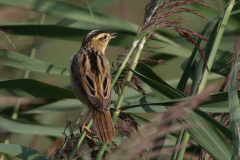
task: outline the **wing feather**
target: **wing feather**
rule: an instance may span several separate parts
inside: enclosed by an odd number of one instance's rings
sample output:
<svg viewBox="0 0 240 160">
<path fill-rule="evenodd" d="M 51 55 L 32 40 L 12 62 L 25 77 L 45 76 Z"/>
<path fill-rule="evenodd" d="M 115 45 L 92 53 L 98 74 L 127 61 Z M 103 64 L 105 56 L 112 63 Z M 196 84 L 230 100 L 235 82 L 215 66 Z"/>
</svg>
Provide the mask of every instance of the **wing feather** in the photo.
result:
<svg viewBox="0 0 240 160">
<path fill-rule="evenodd" d="M 97 58 L 95 57 L 96 62 L 91 62 L 91 57 L 89 58 L 88 54 L 78 53 L 76 55 L 72 57 L 71 66 L 71 80 L 72 86 L 76 86 L 73 90 L 77 98 L 81 101 L 86 105 L 91 105 L 100 111 L 104 113 L 106 113 L 108 109 L 109 105 L 111 101 L 111 78 L 108 61 L 104 54 L 103 56 L 103 54 L 94 55 L 98 57 Z"/>
</svg>

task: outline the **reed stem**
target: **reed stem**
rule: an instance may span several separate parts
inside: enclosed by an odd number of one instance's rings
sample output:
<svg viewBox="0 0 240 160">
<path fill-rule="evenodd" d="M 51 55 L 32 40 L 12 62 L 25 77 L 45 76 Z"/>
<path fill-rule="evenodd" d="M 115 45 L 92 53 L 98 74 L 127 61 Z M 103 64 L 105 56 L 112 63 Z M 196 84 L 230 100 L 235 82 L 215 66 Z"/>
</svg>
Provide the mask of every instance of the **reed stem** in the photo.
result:
<svg viewBox="0 0 240 160">
<path fill-rule="evenodd" d="M 210 71 L 213 65 L 214 60 L 218 49 L 223 35 L 225 29 L 229 18 L 231 14 L 231 12 L 233 8 L 235 0 L 230 0 L 227 6 L 223 15 L 223 18 L 220 25 L 220 28 L 218 29 L 216 37 L 211 50 L 210 55 L 208 59 L 207 66 Z M 197 92 L 198 94 L 202 92 L 204 89 L 206 85 L 209 73 L 207 69 L 205 69 L 203 75 L 202 79 L 199 85 L 198 91 Z"/>
<path fill-rule="evenodd" d="M 128 54 L 124 60 L 117 73 L 112 81 L 112 87 L 113 87 L 118 79 L 126 64 L 132 54 L 132 53 L 136 47 L 139 41 L 140 40 L 135 40 L 133 43 L 133 44 Z"/>
<path fill-rule="evenodd" d="M 106 143 L 103 143 L 100 148 L 98 154 L 96 158 L 96 160 L 101 160 L 103 156 L 106 149 L 107 145 Z"/>
<path fill-rule="evenodd" d="M 112 118 L 114 126 L 116 123 L 116 121 L 119 115 L 120 111 L 120 107 L 124 99 L 125 94 L 127 90 L 128 86 L 131 81 L 133 74 L 133 72 L 129 71 L 126 81 L 125 85 L 122 90 L 122 92 L 118 100 L 117 106 L 115 107 L 115 111 Z M 137 64 L 142 50 L 144 45 L 146 41 L 146 40 L 145 36 L 141 41 L 139 45 L 138 49 L 134 57 L 134 59 L 132 63 L 131 69 L 134 70 L 135 70 Z M 99 153 L 98 151 L 97 159 L 95 160 L 101 160 L 106 148 L 106 144 L 103 144 L 101 147 Z M 135 48 L 137 44 L 139 41 L 134 41 L 133 45 L 134 47 Z M 124 62 L 126 61 L 127 63 L 127 58 L 131 57 L 129 56 L 127 56 Z M 132 52 L 135 49 L 131 49 L 130 51 Z M 121 69 L 122 71 L 125 65 L 124 65 L 122 69 Z"/>
<path fill-rule="evenodd" d="M 85 129 L 81 136 L 78 140 L 77 144 L 75 145 L 70 155 L 67 160 L 72 160 L 73 159 L 76 152 L 82 143 L 86 135 L 86 132 Z M 93 119 L 91 119 L 88 124 L 87 127 L 88 128 L 90 128 L 93 123 Z"/>
<path fill-rule="evenodd" d="M 197 54 L 198 50 L 196 46 L 195 47 L 191 55 L 187 65 L 184 71 L 178 84 L 177 89 L 182 92 L 184 92 L 187 82 L 190 76 L 191 70 L 193 69 L 196 62 Z M 176 144 L 176 149 L 173 153 L 171 159 L 172 160 L 176 160 L 177 158 L 177 156 L 180 151 L 184 153 L 185 152 L 185 148 L 184 146 L 181 150 L 180 147 L 180 146 L 185 140 L 182 139 L 186 139 L 186 133 L 184 129 L 183 129 L 179 132 Z M 221 19 L 218 17 L 217 17 L 208 22 L 208 23 L 203 30 L 201 34 L 201 35 L 206 36 L 207 33 L 212 24 L 216 22 Z M 191 96 L 193 95 L 195 88 L 195 86 L 194 88 L 192 83 L 192 85 L 190 95 Z M 202 46 L 203 39 L 199 39 L 198 42 L 199 46 Z"/>
<path fill-rule="evenodd" d="M 221 23 L 216 35 L 211 51 L 207 62 L 208 69 L 211 70 L 218 49 L 225 29 L 229 18 L 231 14 L 232 9 L 234 5 L 234 0 L 230 0 L 225 9 Z M 197 91 L 197 94 L 200 94 L 204 89 L 206 85 L 208 78 L 209 72 L 206 67 L 205 69 L 202 78 Z M 185 144 L 189 141 L 190 135 L 184 130 L 185 131 L 181 131 L 181 144 Z M 186 148 L 186 146 L 179 151 L 177 155 L 176 160 L 182 160 L 184 156 Z"/>
<path fill-rule="evenodd" d="M 69 135 L 66 140 L 59 153 L 56 158 L 56 159 L 60 158 L 58 157 L 61 156 L 62 153 L 68 142 L 71 137 L 71 136 L 74 132 L 75 130 L 79 125 L 81 119 L 87 109 L 86 107 L 85 107 L 82 113 L 81 114 L 81 115 L 76 122 Z M 55 154 L 52 158 L 52 160 L 55 160 Z M 64 132 L 65 134 L 65 131 Z"/>
</svg>

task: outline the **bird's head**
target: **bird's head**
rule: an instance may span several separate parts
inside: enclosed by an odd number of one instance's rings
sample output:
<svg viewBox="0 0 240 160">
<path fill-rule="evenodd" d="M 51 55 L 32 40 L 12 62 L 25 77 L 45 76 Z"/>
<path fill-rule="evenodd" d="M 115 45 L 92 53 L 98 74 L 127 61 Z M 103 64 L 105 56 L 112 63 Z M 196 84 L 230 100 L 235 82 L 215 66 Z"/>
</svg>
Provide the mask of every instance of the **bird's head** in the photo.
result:
<svg viewBox="0 0 240 160">
<path fill-rule="evenodd" d="M 116 34 L 114 33 L 110 33 L 103 31 L 98 30 L 94 30 L 94 31 L 89 32 L 85 37 L 82 43 L 82 47 L 84 47 L 86 49 L 93 49 L 97 51 L 99 51 L 103 53 L 104 53 L 108 43 L 110 40 L 111 39 L 116 37 L 112 35 Z"/>
</svg>

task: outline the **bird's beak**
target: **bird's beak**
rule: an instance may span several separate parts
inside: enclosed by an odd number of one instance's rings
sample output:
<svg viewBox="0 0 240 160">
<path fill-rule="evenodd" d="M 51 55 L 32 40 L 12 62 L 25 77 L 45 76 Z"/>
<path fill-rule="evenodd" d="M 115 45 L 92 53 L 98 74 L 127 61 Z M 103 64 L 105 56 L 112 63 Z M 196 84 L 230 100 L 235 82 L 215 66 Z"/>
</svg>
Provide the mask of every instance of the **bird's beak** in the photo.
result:
<svg viewBox="0 0 240 160">
<path fill-rule="evenodd" d="M 110 35 L 109 39 L 115 38 L 117 36 L 112 36 L 117 33 L 110 33 Z"/>
</svg>

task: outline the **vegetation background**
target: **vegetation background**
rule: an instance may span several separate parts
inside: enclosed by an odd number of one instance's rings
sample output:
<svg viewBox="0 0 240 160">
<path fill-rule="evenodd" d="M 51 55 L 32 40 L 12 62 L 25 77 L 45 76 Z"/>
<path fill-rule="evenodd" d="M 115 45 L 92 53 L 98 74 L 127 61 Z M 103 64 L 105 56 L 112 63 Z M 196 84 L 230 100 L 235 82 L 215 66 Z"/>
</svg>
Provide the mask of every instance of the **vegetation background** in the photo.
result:
<svg viewBox="0 0 240 160">
<path fill-rule="evenodd" d="M 69 68 L 69 64 L 71 56 L 78 51 L 81 45 L 81 40 L 89 31 L 97 29 L 116 32 L 117 36 L 112 43 L 110 43 L 106 51 L 110 64 L 120 55 L 123 54 L 123 47 L 131 47 L 139 25 L 143 23 L 145 7 L 149 1 L 137 0 L 107 0 L 103 1 L 99 0 L 86 1 L 72 0 L 62 0 L 56 1 L 44 0 L 40 1 L 34 0 L 0 0 L 0 29 L 2 29 L 2 34 L 0 40 L 0 46 L 3 47 L 0 51 L 0 109 L 2 113 L 2 119 L 0 123 L 2 130 L 0 137 L 1 142 L 8 140 L 10 144 L 17 144 L 29 147 L 35 149 L 50 158 L 52 157 L 57 147 L 60 147 L 64 141 L 63 136 L 55 136 L 62 134 L 66 121 L 70 120 L 73 124 L 80 115 L 82 110 L 78 108 L 76 101 L 73 100 L 69 108 L 70 101 L 61 105 L 56 104 L 57 110 L 45 105 L 58 99 L 70 98 L 72 96 L 70 92 L 49 88 L 55 91 L 47 93 L 49 90 L 42 85 L 35 82 L 17 80 L 26 77 L 26 69 L 30 71 L 27 77 L 39 81 L 56 86 L 67 88 L 70 86 L 69 76 L 66 71 L 63 76 L 59 73 L 65 68 Z M 163 50 L 157 49 L 156 53 L 146 51 L 142 51 L 141 58 L 148 58 L 156 60 L 164 60 L 164 64 L 150 64 L 152 68 L 161 78 L 172 86 L 176 87 L 183 73 L 181 65 L 191 54 L 194 47 L 175 32 L 167 29 L 163 29 L 158 32 L 169 40 L 168 47 L 164 46 Z M 229 0 L 224 1 L 204 1 L 215 8 L 198 5 L 187 5 L 188 8 L 196 9 L 206 18 L 204 19 L 188 13 L 175 14 L 171 19 L 176 19 L 180 17 L 191 21 L 182 25 L 200 33 L 210 20 L 219 16 L 227 9 L 225 7 Z M 225 31 L 218 49 L 232 53 L 240 30 L 239 6 L 238 2 L 234 7 L 233 11 L 235 15 L 230 16 Z M 220 69 L 228 70 L 232 60 L 228 57 L 223 64 L 218 64 L 216 71 L 212 71 L 209 77 L 209 85 L 213 85 L 217 86 L 211 93 L 218 92 L 222 85 L 226 74 L 222 74 Z M 7 55 L 13 52 L 27 56 L 32 55 L 34 58 L 61 67 L 59 69 L 53 65 L 54 74 L 44 73 L 48 71 L 45 67 L 51 70 L 52 66 L 49 68 L 40 63 L 28 59 L 29 64 L 20 57 L 14 58 Z M 197 159 L 201 149 L 196 143 L 189 148 L 183 159 L 189 159 L 193 155 L 192 159 Z M 151 119 L 160 113 L 145 113 L 136 110 L 132 112 L 146 119 Z M 228 112 L 228 107 L 226 103 L 215 108 L 208 107 L 215 112 L 221 113 Z M 125 98 L 139 97 L 139 93 L 130 88 Z M 190 79 L 184 93 L 190 96 L 190 85 L 192 81 Z M 142 84 L 147 93 L 152 93 L 147 84 Z M 208 39 L 212 32 L 214 25 L 213 25 L 206 36 Z M 130 22 L 129 24 L 119 23 L 118 19 Z M 20 86 L 29 88 L 25 90 L 20 87 L 15 87 L 14 83 Z M 92 19 L 86 18 L 83 13 L 89 14 Z M 169 151 L 165 156 L 170 159 L 171 155 Z M 117 100 L 117 95 L 113 92 L 113 98 Z M 202 46 L 204 49 L 207 42 L 203 42 Z M 166 141 L 166 145 L 172 145 L 176 142 L 167 143 Z M 135 24 L 134 29 L 131 29 L 131 24 Z M 138 123 L 143 124 L 144 122 L 138 119 Z M 16 96 L 23 97 L 20 101 Z M 160 40 L 157 46 L 162 46 Z M 19 105 L 19 111 L 14 109 Z M 31 123 L 38 124 L 32 127 Z M 176 141 L 176 136 L 171 138 Z M 17 158 L 10 156 L 12 160 Z M 10 43 L 5 35 L 11 40 Z M 173 45 L 172 41 L 179 46 Z M 196 152 L 193 150 L 198 146 Z M 15 79 L 17 81 L 8 81 Z M 90 14 L 92 9 L 93 15 Z M 45 89 L 41 91 L 41 87 Z M 45 92 L 47 96 L 43 96 Z M 18 119 L 15 121 L 10 119 Z"/>
</svg>

